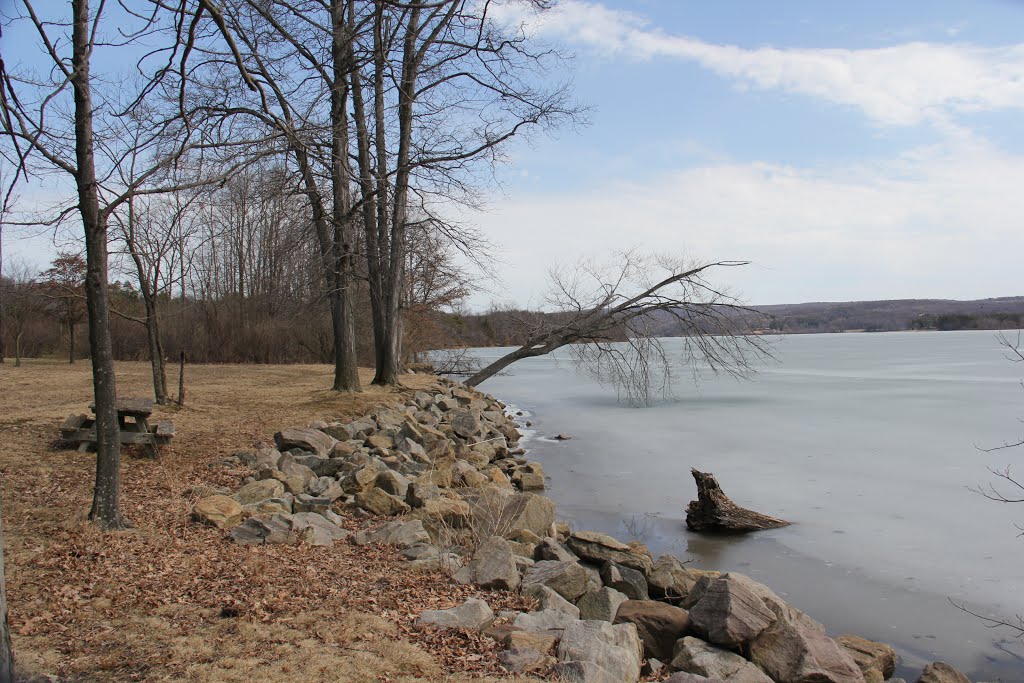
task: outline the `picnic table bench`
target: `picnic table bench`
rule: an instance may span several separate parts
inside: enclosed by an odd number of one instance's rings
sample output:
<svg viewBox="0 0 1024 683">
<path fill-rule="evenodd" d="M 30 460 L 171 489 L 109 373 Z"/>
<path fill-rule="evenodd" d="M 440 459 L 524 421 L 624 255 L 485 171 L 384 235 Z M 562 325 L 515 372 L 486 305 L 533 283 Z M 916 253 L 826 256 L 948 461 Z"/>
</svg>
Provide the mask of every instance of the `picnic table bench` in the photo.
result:
<svg viewBox="0 0 1024 683">
<path fill-rule="evenodd" d="M 142 445 L 151 457 L 156 457 L 160 446 L 169 443 L 175 434 L 174 424 L 170 421 L 161 421 L 152 426 L 148 423 L 153 411 L 153 401 L 148 399 L 124 398 L 117 401 L 117 410 L 120 433 L 120 443 Z M 77 442 L 79 451 L 84 452 L 95 446 L 96 440 L 95 418 L 85 414 L 73 414 L 67 418 L 61 427 L 62 438 L 66 441 Z M 88 406 L 95 415 L 95 403 Z"/>
</svg>

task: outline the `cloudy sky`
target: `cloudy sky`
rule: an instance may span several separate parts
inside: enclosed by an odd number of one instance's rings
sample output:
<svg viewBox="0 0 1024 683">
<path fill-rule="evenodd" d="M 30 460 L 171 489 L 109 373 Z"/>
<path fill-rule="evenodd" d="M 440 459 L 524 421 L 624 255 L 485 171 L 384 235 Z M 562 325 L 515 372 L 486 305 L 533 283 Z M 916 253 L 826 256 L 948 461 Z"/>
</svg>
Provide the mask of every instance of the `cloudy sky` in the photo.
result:
<svg viewBox="0 0 1024 683">
<path fill-rule="evenodd" d="M 499 280 L 471 300 L 474 308 L 486 307 L 490 301 L 540 302 L 551 266 L 631 248 L 718 260 L 751 260 L 750 267 L 729 270 L 727 283 L 754 304 L 919 297 L 968 299 L 1022 294 L 1018 262 L 1024 246 L 1024 3 L 995 0 L 868 2 L 648 0 L 592 2 L 567 0 L 532 26 L 542 38 L 560 43 L 576 55 L 569 71 L 552 77 L 574 79 L 578 99 L 591 107 L 590 126 L 514 147 L 486 212 L 470 216 L 499 246 Z M 43 265 L 52 256 L 52 238 L 7 240 L 6 253 Z"/>
<path fill-rule="evenodd" d="M 728 281 L 752 303 L 904 298 L 979 298 L 1022 294 L 1019 262 L 1024 242 L 1024 2 L 697 2 L 669 0 L 587 2 L 572 0 L 545 18 L 536 31 L 569 47 L 576 55 L 573 73 L 579 99 L 593 107 L 590 127 L 517 149 L 503 192 L 477 220 L 502 246 L 504 284 L 497 299 L 538 300 L 551 264 L 632 247 L 718 259 L 748 259 L 753 265 L 728 272 Z"/>
</svg>

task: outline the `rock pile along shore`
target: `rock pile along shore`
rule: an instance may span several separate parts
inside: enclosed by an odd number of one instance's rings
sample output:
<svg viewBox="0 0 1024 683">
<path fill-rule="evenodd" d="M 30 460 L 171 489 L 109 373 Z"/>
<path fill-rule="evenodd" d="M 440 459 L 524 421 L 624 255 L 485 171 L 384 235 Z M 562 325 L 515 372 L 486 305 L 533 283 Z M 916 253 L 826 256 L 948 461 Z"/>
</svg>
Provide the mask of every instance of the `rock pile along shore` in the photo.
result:
<svg viewBox="0 0 1024 683">
<path fill-rule="evenodd" d="M 572 683 L 634 683 L 642 677 L 676 683 L 894 683 L 895 651 L 889 646 L 854 636 L 829 637 L 824 627 L 764 586 L 740 574 L 695 570 L 667 554 L 655 560 L 642 543 L 623 543 L 602 533 L 572 530 L 555 520 L 555 504 L 541 493 L 546 483 L 541 465 L 523 458 L 516 424 L 502 403 L 487 395 L 441 379 L 435 393 L 416 392 L 402 407 L 381 409 L 352 422 L 314 422 L 307 427 L 283 429 L 274 436 L 275 445 L 237 453 L 233 458 L 253 470 L 234 494 L 212 492 L 194 504 L 194 520 L 225 529 L 231 542 L 246 545 L 304 543 L 326 546 L 342 539 L 357 545 L 380 543 L 395 545 L 415 568 L 447 571 L 455 582 L 520 592 L 537 599 L 537 611 L 495 614 L 484 601 L 473 598 L 453 609 L 422 612 L 415 623 L 420 628 L 453 628 L 481 631 L 503 644 L 500 663 L 511 672 L 536 674 Z M 926 668 L 916 683 L 969 683 L 968 678 L 947 664 L 935 663 Z M 343 528 L 341 512 L 366 518 L 365 529 L 355 533 Z"/>
</svg>

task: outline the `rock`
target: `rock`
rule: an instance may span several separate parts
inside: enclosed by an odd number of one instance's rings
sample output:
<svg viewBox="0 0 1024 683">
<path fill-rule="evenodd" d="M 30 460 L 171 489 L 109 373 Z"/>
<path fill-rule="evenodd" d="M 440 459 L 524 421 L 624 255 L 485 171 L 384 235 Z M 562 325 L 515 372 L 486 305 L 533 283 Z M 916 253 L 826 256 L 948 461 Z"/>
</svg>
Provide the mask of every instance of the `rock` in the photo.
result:
<svg viewBox="0 0 1024 683">
<path fill-rule="evenodd" d="M 278 450 L 283 452 L 296 447 L 308 451 L 327 456 L 336 440 L 322 431 L 306 428 L 286 428 L 275 434 L 274 439 Z"/>
<path fill-rule="evenodd" d="M 268 499 L 252 504 L 242 506 L 249 515 L 270 515 L 276 513 L 291 514 L 294 510 L 293 506 L 294 498 L 291 494 L 285 493 L 280 497 Z"/>
<path fill-rule="evenodd" d="M 489 626 L 494 619 L 494 613 L 484 600 L 469 598 L 463 604 L 453 608 L 444 610 L 431 610 L 422 612 L 414 624 L 418 628 L 430 626 L 440 628 L 452 628 L 470 630 L 481 630 Z"/>
<path fill-rule="evenodd" d="M 440 496 L 424 501 L 421 508 L 417 511 L 417 515 L 429 521 L 441 522 L 456 529 L 466 528 L 470 525 L 471 515 L 471 506 L 467 501 Z"/>
<path fill-rule="evenodd" d="M 731 683 L 772 683 L 771 679 L 750 662 L 736 654 L 714 646 L 694 637 L 684 637 L 676 643 L 671 666 L 689 674 L 696 674 L 715 681 L 727 681 Z"/>
<path fill-rule="evenodd" d="M 405 559 L 414 562 L 419 561 L 438 560 L 441 555 L 440 549 L 435 546 L 427 544 L 417 544 L 405 548 L 401 553 Z"/>
<path fill-rule="evenodd" d="M 475 436 L 480 432 L 480 422 L 476 415 L 470 411 L 460 411 L 453 413 L 451 419 L 451 426 L 455 434 L 463 438 Z"/>
<path fill-rule="evenodd" d="M 537 546 L 535 558 L 539 560 L 578 561 L 578 557 L 566 549 L 554 539 L 550 538 L 546 538 Z"/>
<path fill-rule="evenodd" d="M 686 522 L 689 529 L 696 531 L 717 531 L 744 532 L 789 526 L 789 522 L 740 507 L 727 497 L 712 474 L 690 469 L 696 482 L 698 493 L 698 499 L 690 502 L 687 508 Z"/>
<path fill-rule="evenodd" d="M 282 497 L 285 493 L 285 489 L 282 483 L 274 479 L 264 479 L 266 480 L 255 481 L 244 486 L 235 493 L 232 498 L 242 505 L 252 505 L 268 499 Z"/>
<path fill-rule="evenodd" d="M 580 611 L 580 618 L 586 620 L 599 620 L 613 622 L 620 605 L 629 599 L 626 595 L 610 587 L 603 587 L 597 590 L 591 590 L 586 593 L 578 600 L 577 605 Z"/>
<path fill-rule="evenodd" d="M 241 545 L 294 544 L 298 537 L 291 520 L 291 515 L 281 514 L 274 514 L 268 517 L 252 517 L 230 531 L 229 535 L 234 543 Z"/>
<path fill-rule="evenodd" d="M 600 569 L 600 579 L 602 584 L 615 589 L 624 594 L 631 600 L 649 600 L 648 586 L 643 574 L 637 570 L 608 561 Z"/>
<path fill-rule="evenodd" d="M 539 536 L 546 536 L 549 528 L 554 521 L 555 511 L 555 503 L 547 497 L 531 493 L 520 493 L 508 497 L 506 508 L 507 525 L 510 530 L 526 529 Z"/>
<path fill-rule="evenodd" d="M 556 592 L 547 586 L 540 584 L 532 584 L 524 589 L 522 593 L 537 600 L 541 610 L 546 610 L 550 609 L 564 612 L 575 619 L 580 618 L 580 609 L 575 605 L 569 602 Z"/>
<path fill-rule="evenodd" d="M 197 501 L 192 509 L 191 515 L 193 520 L 222 529 L 232 528 L 241 522 L 244 512 L 242 506 L 235 500 L 223 495 L 214 495 Z"/>
<path fill-rule="evenodd" d="M 304 513 L 321 513 L 328 510 L 332 502 L 332 498 L 314 496 L 307 494 L 300 494 L 294 497 L 293 504 L 293 511 Z"/>
<path fill-rule="evenodd" d="M 507 590 L 513 590 L 519 586 L 521 579 L 510 544 L 504 538 L 494 536 L 487 539 L 476 551 L 471 562 L 459 571 L 454 578 L 461 583 L 473 583 L 483 588 L 493 588 Z"/>
<path fill-rule="evenodd" d="M 276 449 L 266 448 L 261 448 L 254 451 L 239 451 L 235 455 L 241 463 L 253 469 L 264 467 L 276 468 L 282 453 Z"/>
<path fill-rule="evenodd" d="M 512 673 L 529 673 L 544 670 L 557 662 L 554 658 L 535 649 L 529 648 L 516 647 L 498 653 L 498 659 L 503 668 Z"/>
<path fill-rule="evenodd" d="M 513 628 L 525 631 L 554 636 L 560 638 L 563 631 L 571 624 L 579 621 L 565 612 L 550 609 L 529 613 L 522 613 L 516 616 L 512 623 Z"/>
<path fill-rule="evenodd" d="M 840 645 L 846 649 L 860 669 L 867 683 L 883 683 L 894 674 L 896 661 L 896 652 L 891 646 L 852 635 L 842 635 L 835 639 Z"/>
<path fill-rule="evenodd" d="M 409 484 L 406 495 L 406 501 L 411 507 L 416 508 L 422 507 L 426 500 L 432 499 L 441 496 L 441 490 L 437 485 L 415 481 Z"/>
<path fill-rule="evenodd" d="M 301 541 L 310 545 L 323 546 L 332 545 L 334 541 L 347 539 L 350 533 L 346 530 L 340 528 L 319 514 L 308 512 L 299 512 L 291 516 L 292 526 Z"/>
<path fill-rule="evenodd" d="M 934 662 L 926 666 L 916 683 L 970 683 L 968 677 L 950 665 L 943 662 Z"/>
<path fill-rule="evenodd" d="M 408 512 L 411 508 L 401 499 L 376 488 L 371 488 L 356 494 L 355 501 L 357 506 L 373 514 L 384 516 L 392 516 Z"/>
<path fill-rule="evenodd" d="M 296 461 L 294 457 L 289 454 L 284 454 L 279 461 L 278 469 L 287 477 L 295 477 L 302 480 L 303 486 L 311 480 L 316 478 L 316 475 L 311 468 Z"/>
<path fill-rule="evenodd" d="M 518 630 L 512 630 L 501 640 L 507 649 L 520 648 L 529 648 L 545 654 L 552 654 L 557 646 L 558 638 L 549 634 Z"/>
<path fill-rule="evenodd" d="M 819 629 L 802 622 L 792 623 L 779 619 L 749 644 L 749 659 L 778 683 L 864 683 L 864 676 L 849 652 Z"/>
<path fill-rule="evenodd" d="M 395 471 L 389 469 L 378 474 L 374 481 L 374 486 L 392 495 L 405 499 L 407 494 L 410 483 L 406 477 Z"/>
<path fill-rule="evenodd" d="M 355 535 L 354 540 L 357 545 L 364 545 L 368 543 L 384 543 L 403 548 L 421 544 L 430 544 L 430 536 L 419 519 L 410 521 L 397 521 L 389 522 L 373 532 L 361 532 Z"/>
<path fill-rule="evenodd" d="M 645 548 L 624 544 L 608 535 L 590 531 L 580 531 L 572 534 L 566 542 L 567 548 L 585 561 L 600 565 L 610 561 L 623 566 L 640 571 L 645 575 L 649 574 L 653 566 L 653 560 Z"/>
<path fill-rule="evenodd" d="M 777 617 L 743 581 L 732 579 L 729 573 L 713 580 L 689 612 L 690 621 L 696 632 L 712 643 L 733 647 L 750 642 L 776 621 Z"/>
<path fill-rule="evenodd" d="M 684 636 L 689 626 L 688 612 L 680 608 L 664 603 L 647 600 L 628 600 L 620 604 L 613 623 L 631 623 L 635 625 L 644 647 L 645 657 L 669 660 L 673 657 L 673 649 L 676 641 Z"/>
<path fill-rule="evenodd" d="M 394 447 L 394 442 L 392 438 L 383 434 L 378 433 L 368 436 L 365 441 L 366 445 L 371 449 L 390 450 Z"/>
<path fill-rule="evenodd" d="M 346 442 L 354 437 L 354 433 L 349 425 L 335 422 L 336 423 L 330 423 L 321 428 L 322 431 L 339 442 Z"/>
<path fill-rule="evenodd" d="M 686 597 L 702 575 L 710 574 L 716 579 L 720 574 L 716 572 L 709 572 L 701 570 L 689 569 L 676 557 L 668 555 L 662 555 L 654 564 L 652 569 L 647 578 L 650 595 L 653 599 L 663 600 L 677 604 Z"/>
<path fill-rule="evenodd" d="M 334 501 L 343 496 L 344 492 L 338 481 L 330 477 L 322 476 L 310 480 L 306 485 L 306 492 L 312 496 L 327 499 L 329 503 Z"/>
<path fill-rule="evenodd" d="M 545 488 L 545 480 L 544 475 L 520 470 L 515 472 L 511 478 L 511 483 L 523 491 L 543 491 Z"/>
<path fill-rule="evenodd" d="M 603 621 L 578 621 L 566 626 L 558 647 L 558 657 L 560 661 L 582 661 L 595 663 L 612 675 L 614 680 L 633 683 L 639 679 L 643 654 L 643 648 L 635 626 L 631 624 L 613 625 Z"/>
<path fill-rule="evenodd" d="M 548 587 L 570 602 L 575 602 L 587 589 L 587 576 L 585 570 L 578 564 L 573 562 L 541 561 L 528 569 L 523 577 L 522 582 L 524 589 L 534 584 L 540 584 Z"/>
<path fill-rule="evenodd" d="M 562 683 L 622 683 L 622 680 L 617 678 L 600 666 L 591 662 L 570 661 L 556 664 L 551 670 L 551 675 L 553 679 Z"/>
<path fill-rule="evenodd" d="M 571 440 L 572 438 L 571 436 L 560 433 L 553 438 L 560 441 Z"/>
</svg>

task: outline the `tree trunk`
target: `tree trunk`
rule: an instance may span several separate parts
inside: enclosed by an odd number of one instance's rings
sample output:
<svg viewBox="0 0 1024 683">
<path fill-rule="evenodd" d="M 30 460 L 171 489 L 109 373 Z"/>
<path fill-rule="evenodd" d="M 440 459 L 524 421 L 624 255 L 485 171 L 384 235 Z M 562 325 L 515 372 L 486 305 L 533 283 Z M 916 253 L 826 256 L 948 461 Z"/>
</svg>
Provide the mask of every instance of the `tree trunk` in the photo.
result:
<svg viewBox="0 0 1024 683">
<path fill-rule="evenodd" d="M 6 600 L 3 543 L 2 521 L 0 521 L 0 683 L 14 683 L 14 664 L 7 615 L 7 605 Z"/>
<path fill-rule="evenodd" d="M 692 468 L 691 472 L 696 482 L 698 493 L 698 499 L 690 502 L 687 509 L 686 520 L 688 528 L 694 531 L 731 532 L 747 532 L 789 526 L 790 522 L 758 513 L 738 506 L 725 495 L 712 473 L 704 473 Z"/>
<path fill-rule="evenodd" d="M 21 343 L 22 333 L 20 330 L 15 336 L 15 367 L 21 367 Z"/>
<path fill-rule="evenodd" d="M 72 0 L 73 15 L 72 48 L 74 102 L 75 106 L 75 142 L 77 166 L 76 180 L 80 211 L 85 232 L 87 272 L 85 285 L 96 417 L 96 474 L 93 503 L 89 518 L 104 530 L 122 529 L 129 525 L 120 513 L 120 449 L 114 368 L 109 323 L 107 276 L 107 239 L 106 218 L 100 210 L 94 160 L 92 111 L 89 64 L 91 48 L 89 6 L 88 0 Z"/>
<path fill-rule="evenodd" d="M 75 362 L 75 357 L 74 353 L 75 349 L 75 324 L 69 319 L 68 323 L 69 335 L 69 363 L 72 364 Z"/>
<path fill-rule="evenodd" d="M 474 387 L 493 376 L 508 366 L 517 361 L 525 358 L 543 355 L 549 351 L 546 350 L 533 352 L 531 348 L 524 346 L 502 357 L 483 368 L 468 378 L 463 383 L 467 386 Z"/>
<path fill-rule="evenodd" d="M 164 356 L 160 339 L 158 319 L 155 300 L 148 294 L 144 293 L 146 316 L 146 325 L 148 348 L 150 357 L 155 400 L 157 404 L 164 405 L 169 404 Z"/>
</svg>

